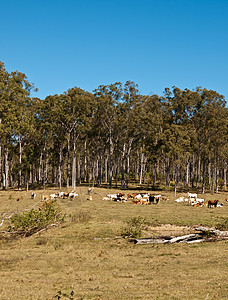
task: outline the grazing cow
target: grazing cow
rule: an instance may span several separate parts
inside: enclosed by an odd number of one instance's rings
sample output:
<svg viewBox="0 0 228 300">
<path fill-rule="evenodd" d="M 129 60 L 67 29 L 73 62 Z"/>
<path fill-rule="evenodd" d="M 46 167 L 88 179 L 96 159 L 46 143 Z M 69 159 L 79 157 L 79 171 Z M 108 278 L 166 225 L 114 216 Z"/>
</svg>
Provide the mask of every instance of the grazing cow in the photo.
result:
<svg viewBox="0 0 228 300">
<path fill-rule="evenodd" d="M 157 195 L 159 196 L 155 196 L 155 199 L 157 205 L 160 199 L 161 195 Z"/>
<path fill-rule="evenodd" d="M 35 199 L 36 195 L 35 191 L 34 193 L 33 191 L 31 194 L 31 199 Z"/>
<path fill-rule="evenodd" d="M 169 201 L 169 198 L 162 197 L 162 200 L 167 201 Z"/>
<path fill-rule="evenodd" d="M 113 200 L 109 197 L 103 197 L 102 200 Z"/>
<path fill-rule="evenodd" d="M 58 198 L 60 196 L 56 194 L 50 194 L 50 196 L 49 196 L 52 200 Z"/>
<path fill-rule="evenodd" d="M 219 200 L 209 200 L 208 203 L 208 208 L 213 207 L 211 206 L 217 207 Z"/>
<path fill-rule="evenodd" d="M 121 193 L 117 193 L 117 198 L 121 198 L 122 197 L 126 195 L 122 193 Z"/>
<path fill-rule="evenodd" d="M 181 202 L 184 202 L 185 200 L 185 199 L 182 195 L 181 197 L 175 200 L 175 202 L 179 202 L 177 203 Z"/>
<path fill-rule="evenodd" d="M 117 199 L 117 194 L 109 194 L 106 196 L 112 199 L 110 200 L 114 199 Z"/>
<path fill-rule="evenodd" d="M 197 194 L 193 194 L 188 192 L 188 197 L 191 198 L 197 198 Z"/>
<path fill-rule="evenodd" d="M 129 198 L 133 198 L 133 199 L 139 194 L 137 193 L 130 193 L 132 194 L 128 194 L 127 197 Z"/>
<path fill-rule="evenodd" d="M 134 200 L 133 198 L 132 203 L 135 204 L 141 204 L 140 201 L 141 200 L 136 200 L 138 199 Z"/>
<path fill-rule="evenodd" d="M 156 196 L 150 195 L 149 198 L 149 204 L 154 203 L 155 197 Z"/>
<path fill-rule="evenodd" d="M 142 204 L 148 205 L 149 203 L 147 199 L 143 198 L 141 199 L 140 200 L 140 204 L 141 204 L 144 205 Z"/>
<path fill-rule="evenodd" d="M 64 199 L 69 197 L 69 193 L 63 192 L 62 198 Z"/>
<path fill-rule="evenodd" d="M 143 197 L 142 198 L 141 194 L 137 194 L 135 197 L 135 199 L 141 200 Z"/>
<path fill-rule="evenodd" d="M 71 199 L 75 199 L 73 198 L 78 196 L 78 195 L 75 191 L 71 191 L 73 192 L 69 193 L 69 198 Z"/>
<path fill-rule="evenodd" d="M 42 201 L 48 200 L 49 198 L 49 196 L 47 195 L 42 195 Z"/>
<path fill-rule="evenodd" d="M 225 201 L 228 202 L 228 198 L 226 198 Z"/>
<path fill-rule="evenodd" d="M 21 199 L 17 198 L 16 201 L 19 201 Z"/>
</svg>

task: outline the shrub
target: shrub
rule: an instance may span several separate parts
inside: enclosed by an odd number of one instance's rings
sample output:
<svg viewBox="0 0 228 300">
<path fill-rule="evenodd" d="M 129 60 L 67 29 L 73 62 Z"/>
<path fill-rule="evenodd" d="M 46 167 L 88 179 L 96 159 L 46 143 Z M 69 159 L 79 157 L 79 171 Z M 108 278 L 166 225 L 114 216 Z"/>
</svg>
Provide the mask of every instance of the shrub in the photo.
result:
<svg viewBox="0 0 228 300">
<path fill-rule="evenodd" d="M 226 218 L 224 219 L 223 219 L 216 225 L 216 229 L 220 230 L 224 230 L 224 231 L 228 230 L 228 219 Z"/>
<path fill-rule="evenodd" d="M 127 226 L 123 228 L 121 235 L 121 236 L 126 237 L 138 238 L 141 237 L 143 228 L 145 227 L 146 220 L 144 217 L 140 216 L 136 217 L 134 217 L 127 221 Z"/>
<path fill-rule="evenodd" d="M 10 220 L 12 224 L 8 227 L 8 231 L 17 235 L 29 236 L 43 229 L 47 228 L 47 226 L 53 223 L 60 223 L 64 221 L 64 216 L 61 211 L 61 210 L 57 204 L 56 200 L 47 201 L 42 203 L 40 207 L 36 209 L 32 209 L 27 212 L 23 212 L 22 214 L 16 214 L 12 216 Z"/>
</svg>

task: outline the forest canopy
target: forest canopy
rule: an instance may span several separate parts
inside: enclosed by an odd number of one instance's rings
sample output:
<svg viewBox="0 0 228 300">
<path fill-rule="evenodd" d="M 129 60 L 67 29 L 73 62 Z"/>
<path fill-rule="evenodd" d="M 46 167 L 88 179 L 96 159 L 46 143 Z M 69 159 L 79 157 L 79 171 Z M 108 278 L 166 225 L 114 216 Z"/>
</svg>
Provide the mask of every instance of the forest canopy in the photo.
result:
<svg viewBox="0 0 228 300">
<path fill-rule="evenodd" d="M 28 80 L 25 74 L 17 71 L 9 73 L 5 68 L 4 63 L 0 62 L 0 182 L 2 190 L 11 187 L 21 187 L 53 185 L 71 187 L 75 190 L 76 184 L 87 183 L 100 186 L 105 185 L 110 187 L 119 185 L 123 188 L 128 188 L 130 182 L 135 182 L 139 185 L 146 183 L 155 189 L 160 186 L 173 187 L 175 191 L 179 186 L 200 188 L 204 194 L 206 188 L 211 191 L 216 192 L 220 189 L 227 190 L 228 126 L 228 111 L 224 97 L 215 91 L 197 87 L 193 90 L 186 89 L 182 90 L 177 87 L 165 88 L 162 96 L 141 94 L 136 83 L 128 81 L 124 84 L 118 82 L 108 85 L 100 85 L 92 93 L 74 86 L 62 94 L 50 95 L 43 100 L 32 97 L 30 93 L 36 88 Z"/>
</svg>

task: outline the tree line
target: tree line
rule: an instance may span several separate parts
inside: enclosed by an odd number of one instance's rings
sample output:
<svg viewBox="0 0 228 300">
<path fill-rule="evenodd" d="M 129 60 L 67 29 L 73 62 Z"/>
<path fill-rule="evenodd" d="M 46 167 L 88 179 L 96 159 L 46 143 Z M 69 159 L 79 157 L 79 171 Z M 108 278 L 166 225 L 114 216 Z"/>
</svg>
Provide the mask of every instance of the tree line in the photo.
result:
<svg viewBox="0 0 228 300">
<path fill-rule="evenodd" d="M 1 188 L 16 187 L 20 189 L 24 187 L 53 185 L 75 189 L 78 184 L 86 183 L 91 185 L 128 188 L 131 181 L 140 185 L 146 184 L 155 190 L 160 186 L 166 186 L 174 189 L 176 194 L 178 187 L 195 188 L 216 192 L 227 189 L 228 127 L 228 111 L 224 96 L 214 91 L 199 87 L 192 90 L 186 89 L 182 90 L 177 87 L 165 88 L 162 96 L 141 94 L 136 83 L 128 81 L 124 84 L 118 82 L 108 85 L 101 85 L 91 93 L 78 87 L 74 87 L 59 95 L 49 95 L 43 100 L 31 96 L 31 91 L 36 89 L 28 80 L 25 74 L 17 71 L 9 73 L 5 68 L 4 63 L 0 62 L 0 180 Z"/>
</svg>

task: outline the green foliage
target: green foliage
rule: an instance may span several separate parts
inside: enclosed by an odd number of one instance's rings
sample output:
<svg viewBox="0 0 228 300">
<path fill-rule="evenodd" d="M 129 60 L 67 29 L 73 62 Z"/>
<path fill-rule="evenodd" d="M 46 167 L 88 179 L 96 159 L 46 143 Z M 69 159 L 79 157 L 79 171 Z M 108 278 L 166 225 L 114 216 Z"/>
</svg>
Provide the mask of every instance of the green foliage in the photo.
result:
<svg viewBox="0 0 228 300">
<path fill-rule="evenodd" d="M 53 223 L 60 223 L 64 221 L 64 216 L 61 211 L 55 200 L 43 202 L 39 209 L 32 209 L 27 212 L 21 213 L 16 214 L 10 219 L 12 224 L 8 227 L 8 231 L 13 233 L 17 235 L 26 236 L 30 236 L 35 233 L 45 228 L 49 225 Z"/>
<path fill-rule="evenodd" d="M 121 236 L 126 237 L 138 238 L 141 237 L 143 228 L 145 227 L 146 220 L 144 217 L 140 216 L 136 217 L 134 217 L 127 221 L 127 226 L 123 228 L 121 235 Z"/>
</svg>

